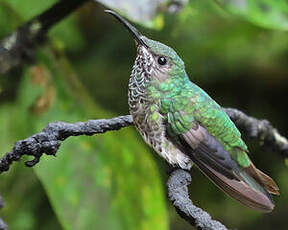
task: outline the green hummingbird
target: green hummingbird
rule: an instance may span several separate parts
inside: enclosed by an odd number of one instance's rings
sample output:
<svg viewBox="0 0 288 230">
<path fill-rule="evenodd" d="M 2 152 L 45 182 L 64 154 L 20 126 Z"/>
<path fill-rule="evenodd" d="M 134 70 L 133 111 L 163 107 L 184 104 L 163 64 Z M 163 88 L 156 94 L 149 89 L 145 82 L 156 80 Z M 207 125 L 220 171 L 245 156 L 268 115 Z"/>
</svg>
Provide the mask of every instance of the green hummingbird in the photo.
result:
<svg viewBox="0 0 288 230">
<path fill-rule="evenodd" d="M 172 165 L 189 171 L 193 163 L 213 182 L 226 193 L 248 207 L 264 212 L 273 211 L 274 203 L 270 194 L 279 194 L 279 188 L 273 180 L 255 167 L 248 155 L 248 148 L 241 138 L 240 132 L 225 112 L 211 97 L 195 84 L 190 81 L 185 69 L 184 63 L 173 49 L 159 42 L 150 39 L 144 36 L 126 20 L 112 10 L 105 10 L 116 18 L 128 29 L 136 42 L 137 55 L 129 81 L 128 104 L 135 125 L 143 138 L 155 151 Z"/>
</svg>

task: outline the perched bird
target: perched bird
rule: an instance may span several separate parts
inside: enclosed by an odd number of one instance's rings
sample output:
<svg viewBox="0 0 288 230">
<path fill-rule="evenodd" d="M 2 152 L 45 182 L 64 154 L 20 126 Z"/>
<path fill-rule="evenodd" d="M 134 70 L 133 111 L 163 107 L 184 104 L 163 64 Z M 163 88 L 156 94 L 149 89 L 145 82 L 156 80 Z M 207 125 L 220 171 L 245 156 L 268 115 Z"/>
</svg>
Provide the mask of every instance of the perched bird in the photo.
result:
<svg viewBox="0 0 288 230">
<path fill-rule="evenodd" d="M 134 27 L 114 11 L 106 10 L 110 14 L 117 18 L 128 30 L 132 34 L 137 46 L 137 55 L 129 81 L 129 109 L 136 127 L 144 139 L 155 151 L 172 165 L 189 170 L 193 163 L 222 190 L 243 204 L 250 207 L 263 212 L 269 212 L 273 210 L 274 204 L 270 194 L 279 194 L 279 188 L 272 179 L 256 168 L 248 156 L 248 148 L 241 138 L 241 134 L 225 112 L 212 98 L 199 87 L 190 81 L 185 71 L 184 63 L 173 49 L 159 42 L 150 39 L 144 36 Z"/>
</svg>

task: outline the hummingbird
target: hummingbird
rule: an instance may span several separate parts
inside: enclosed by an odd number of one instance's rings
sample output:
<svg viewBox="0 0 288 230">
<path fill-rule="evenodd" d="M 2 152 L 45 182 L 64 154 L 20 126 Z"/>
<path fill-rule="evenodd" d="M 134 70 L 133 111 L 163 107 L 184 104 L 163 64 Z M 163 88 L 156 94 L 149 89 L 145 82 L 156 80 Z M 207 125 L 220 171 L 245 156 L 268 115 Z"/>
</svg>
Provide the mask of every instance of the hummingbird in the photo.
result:
<svg viewBox="0 0 288 230">
<path fill-rule="evenodd" d="M 241 134 L 224 110 L 203 90 L 190 80 L 185 70 L 184 62 L 173 49 L 159 42 L 148 38 L 142 34 L 126 20 L 114 11 L 106 10 L 123 24 L 131 34 L 136 42 L 137 54 L 129 81 L 128 98 L 129 110 L 137 129 L 145 141 L 149 145 L 161 156 L 173 166 L 189 171 L 194 164 L 198 168 L 225 193 L 247 206 L 262 212 L 271 212 L 275 206 L 271 194 L 279 195 L 279 189 L 274 180 L 255 167 L 248 155 L 248 147 L 241 138 Z"/>
</svg>

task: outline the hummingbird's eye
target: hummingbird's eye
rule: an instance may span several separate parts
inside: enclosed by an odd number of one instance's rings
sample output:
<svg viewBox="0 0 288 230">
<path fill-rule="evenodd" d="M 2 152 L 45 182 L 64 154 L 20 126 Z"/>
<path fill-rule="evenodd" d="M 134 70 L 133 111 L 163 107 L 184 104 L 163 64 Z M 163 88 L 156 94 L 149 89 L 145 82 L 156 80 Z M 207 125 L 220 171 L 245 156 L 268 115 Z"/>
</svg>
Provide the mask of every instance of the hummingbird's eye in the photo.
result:
<svg viewBox="0 0 288 230">
<path fill-rule="evenodd" d="M 165 65 L 167 63 L 167 59 L 165 57 L 161 56 L 158 58 L 158 64 L 161 65 Z"/>
</svg>

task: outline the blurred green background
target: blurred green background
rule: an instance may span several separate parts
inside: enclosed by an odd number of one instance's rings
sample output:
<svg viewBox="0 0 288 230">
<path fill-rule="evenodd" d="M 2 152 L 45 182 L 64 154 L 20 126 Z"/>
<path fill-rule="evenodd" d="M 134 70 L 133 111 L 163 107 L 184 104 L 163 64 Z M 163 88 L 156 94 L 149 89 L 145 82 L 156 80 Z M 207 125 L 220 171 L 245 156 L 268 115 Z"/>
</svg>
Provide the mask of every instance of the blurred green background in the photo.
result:
<svg viewBox="0 0 288 230">
<path fill-rule="evenodd" d="M 14 163 L 9 172 L 1 175 L 0 192 L 6 203 L 0 214 L 12 230 L 91 229 L 184 230 L 193 228 L 179 217 L 166 197 L 166 186 L 167 172 L 166 163 L 147 147 L 134 128 L 130 127 L 118 131 L 92 137 L 73 137 L 63 143 L 55 159 L 45 155 L 34 169 L 26 168 L 22 163 Z M 100 0 L 102 4 L 115 9 L 136 23 L 137 28 L 147 36 L 173 47 L 185 62 L 190 79 L 199 85 L 224 107 L 235 107 L 254 117 L 268 119 L 284 136 L 288 136 L 287 108 L 288 70 L 288 2 L 283 0 L 216 0 L 171 1 L 186 6 L 177 13 L 167 13 L 174 10 L 169 1 L 129 0 L 113 1 Z M 127 31 L 113 18 L 103 12 L 104 6 L 96 2 L 89 2 L 51 30 L 47 44 L 38 50 L 35 64 L 22 66 L 0 76 L 0 130 L 1 134 L 0 145 L 2 154 L 10 150 L 15 142 L 40 131 L 49 122 L 60 120 L 72 122 L 111 117 L 128 113 L 127 98 L 127 84 L 135 56 L 135 45 Z M 261 148 L 258 143 L 247 140 L 253 160 L 258 167 L 275 179 L 280 188 L 281 196 L 275 197 L 276 207 L 272 213 L 264 215 L 244 207 L 221 192 L 196 169 L 192 170 L 191 196 L 194 202 L 229 227 L 243 230 L 262 229 L 287 229 L 288 194 L 287 169 L 279 154 Z M 21 24 L 50 7 L 56 0 L 0 0 L 0 38 L 7 36 Z"/>
</svg>

